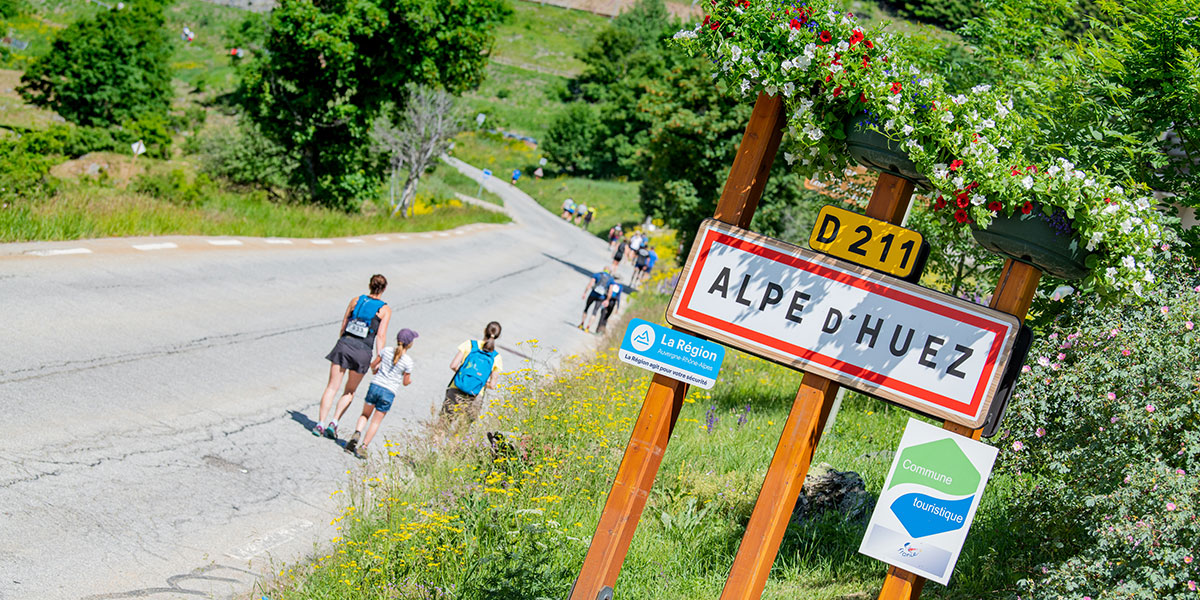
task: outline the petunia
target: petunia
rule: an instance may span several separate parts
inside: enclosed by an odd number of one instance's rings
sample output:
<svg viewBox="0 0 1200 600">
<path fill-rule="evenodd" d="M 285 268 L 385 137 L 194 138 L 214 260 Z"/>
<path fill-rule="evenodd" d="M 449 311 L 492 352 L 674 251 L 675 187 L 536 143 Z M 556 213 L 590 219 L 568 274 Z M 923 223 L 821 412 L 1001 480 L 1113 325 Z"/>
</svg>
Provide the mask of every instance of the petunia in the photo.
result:
<svg viewBox="0 0 1200 600">
<path fill-rule="evenodd" d="M 824 30 L 820 32 L 819 38 L 822 42 L 827 43 L 832 40 L 832 35 L 828 30 Z"/>
<path fill-rule="evenodd" d="M 949 168 L 951 171 L 955 171 L 964 164 L 962 160 L 956 159 L 950 163 Z"/>
<path fill-rule="evenodd" d="M 993 201 L 987 204 L 989 210 L 993 212 L 999 212 L 1003 207 L 1001 203 L 997 201 Z"/>
<path fill-rule="evenodd" d="M 899 94 L 902 90 L 903 86 L 900 82 L 892 82 L 890 90 L 893 94 Z"/>
<path fill-rule="evenodd" d="M 1032 204 L 1030 201 L 1026 201 L 1024 205 L 1021 208 L 1021 212 L 1026 215 L 1030 214 L 1032 210 Z"/>
</svg>

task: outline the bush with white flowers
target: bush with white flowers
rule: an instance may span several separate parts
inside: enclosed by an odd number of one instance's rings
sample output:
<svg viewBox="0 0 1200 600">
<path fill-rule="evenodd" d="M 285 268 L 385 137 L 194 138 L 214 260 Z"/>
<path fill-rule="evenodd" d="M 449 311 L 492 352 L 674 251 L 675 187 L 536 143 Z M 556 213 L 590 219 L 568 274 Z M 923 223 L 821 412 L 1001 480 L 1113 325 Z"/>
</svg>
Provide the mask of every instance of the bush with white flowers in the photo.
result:
<svg viewBox="0 0 1200 600">
<path fill-rule="evenodd" d="M 1034 125 L 1014 110 L 1012 100 L 993 86 L 981 85 L 959 93 L 950 91 L 941 75 L 921 72 L 907 56 L 908 38 L 887 32 L 886 25 L 864 26 L 850 13 L 839 13 L 828 0 L 796 4 L 774 0 L 714 0 L 702 22 L 675 35 L 676 41 L 694 53 L 707 55 L 717 67 L 716 74 L 733 92 L 752 98 L 759 92 L 783 95 L 789 118 L 782 156 L 800 175 L 819 180 L 840 178 L 851 161 L 845 141 L 856 121 L 885 135 L 906 154 L 936 189 L 934 205 L 942 227 L 987 227 L 995 215 L 1027 214 L 1039 207 L 1047 214 L 1072 219 L 1076 235 L 1091 254 L 1086 260 L 1091 273 L 1078 286 L 1108 294 L 1141 293 L 1155 280 L 1148 266 L 1156 253 L 1176 242 L 1173 232 L 1142 190 L 1128 190 L 1102 174 L 1083 171 L 1064 158 L 1030 157 L 1026 132 Z"/>
</svg>

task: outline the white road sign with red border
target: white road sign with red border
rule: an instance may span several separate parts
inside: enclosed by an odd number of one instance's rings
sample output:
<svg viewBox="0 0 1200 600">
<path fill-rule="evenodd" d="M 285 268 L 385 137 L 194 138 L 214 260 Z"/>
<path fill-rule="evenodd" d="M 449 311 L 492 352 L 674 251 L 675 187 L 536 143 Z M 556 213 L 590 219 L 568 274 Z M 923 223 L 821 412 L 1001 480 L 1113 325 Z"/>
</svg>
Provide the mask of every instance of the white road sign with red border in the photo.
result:
<svg viewBox="0 0 1200 600">
<path fill-rule="evenodd" d="M 702 225 L 667 313 L 667 321 L 677 327 L 775 361 L 834 380 L 849 387 L 901 404 L 916 411 L 976 428 L 983 425 L 1013 348 L 1021 323 L 1016 317 L 937 292 L 844 261 L 709 219 Z"/>
</svg>

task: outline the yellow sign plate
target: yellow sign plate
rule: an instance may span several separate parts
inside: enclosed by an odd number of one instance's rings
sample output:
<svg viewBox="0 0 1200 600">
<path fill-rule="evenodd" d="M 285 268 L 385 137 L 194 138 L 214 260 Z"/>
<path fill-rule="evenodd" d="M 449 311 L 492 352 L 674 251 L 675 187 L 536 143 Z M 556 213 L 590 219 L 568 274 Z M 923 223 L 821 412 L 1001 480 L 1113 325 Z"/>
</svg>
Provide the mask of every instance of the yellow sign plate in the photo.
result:
<svg viewBox="0 0 1200 600">
<path fill-rule="evenodd" d="M 927 251 L 921 233 L 833 206 L 826 205 L 820 211 L 809 241 L 810 247 L 814 250 L 904 279 L 909 279 L 923 263 Z"/>
</svg>

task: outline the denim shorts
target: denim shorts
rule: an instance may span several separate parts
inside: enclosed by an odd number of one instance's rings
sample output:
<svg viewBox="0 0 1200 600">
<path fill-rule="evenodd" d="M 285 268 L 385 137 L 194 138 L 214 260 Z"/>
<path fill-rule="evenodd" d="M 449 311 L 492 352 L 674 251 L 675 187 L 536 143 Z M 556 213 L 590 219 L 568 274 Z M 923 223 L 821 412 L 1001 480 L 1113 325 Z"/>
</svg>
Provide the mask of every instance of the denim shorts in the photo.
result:
<svg viewBox="0 0 1200 600">
<path fill-rule="evenodd" d="M 374 405 L 379 412 L 387 413 L 390 409 L 395 396 L 393 392 L 379 385 L 372 383 L 369 387 L 365 400 L 366 404 Z"/>
</svg>

